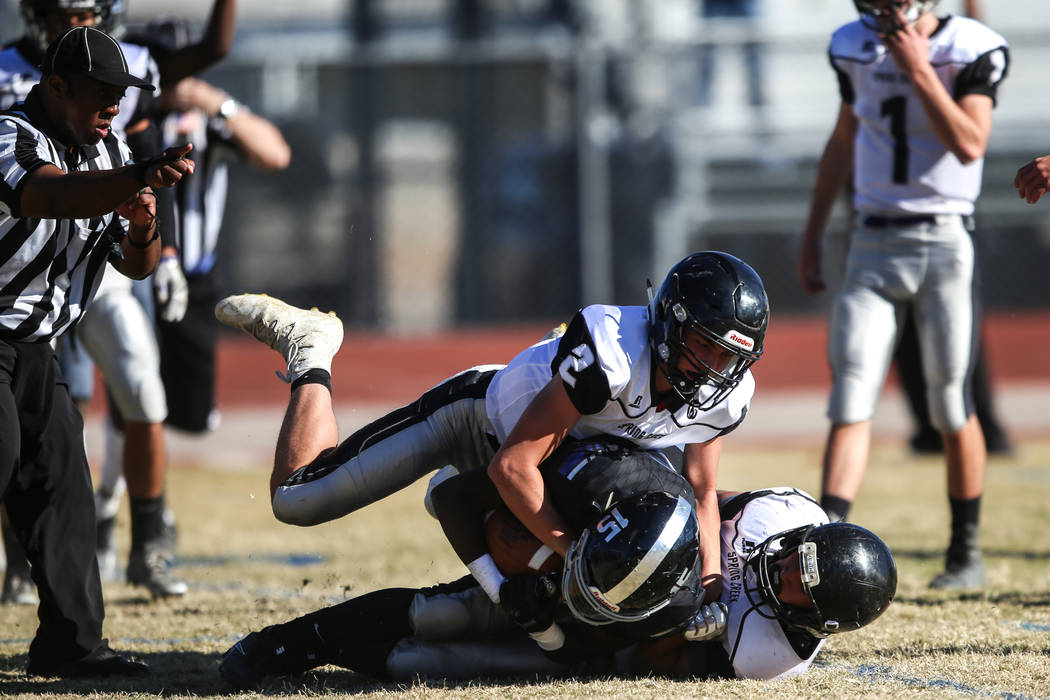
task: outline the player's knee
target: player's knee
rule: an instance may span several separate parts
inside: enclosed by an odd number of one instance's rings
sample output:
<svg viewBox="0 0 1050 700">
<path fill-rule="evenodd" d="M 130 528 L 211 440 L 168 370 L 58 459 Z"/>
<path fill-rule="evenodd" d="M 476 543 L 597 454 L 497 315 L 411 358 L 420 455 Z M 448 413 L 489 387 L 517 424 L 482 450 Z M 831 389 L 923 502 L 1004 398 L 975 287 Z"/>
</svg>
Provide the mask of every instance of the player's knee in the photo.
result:
<svg viewBox="0 0 1050 700">
<path fill-rule="evenodd" d="M 953 433 L 963 428 L 968 420 L 970 412 L 968 412 L 961 397 L 961 389 L 931 392 L 928 399 L 931 424 L 941 433 Z"/>
<path fill-rule="evenodd" d="M 471 621 L 470 609 L 462 600 L 454 596 L 440 595 L 429 597 L 418 593 L 413 599 L 409 611 L 410 624 L 416 635 L 428 639 L 454 639 L 460 636 L 469 628 Z"/>
<path fill-rule="evenodd" d="M 278 521 L 287 524 L 305 527 L 313 526 L 325 522 L 325 518 L 321 517 L 317 511 L 309 506 L 305 499 L 289 493 L 285 487 L 279 487 L 274 494 L 271 504 L 273 513 Z"/>
<path fill-rule="evenodd" d="M 850 424 L 869 420 L 874 416 L 876 400 L 868 389 L 855 383 L 836 383 L 830 398 L 827 414 L 830 421 L 833 425 Z"/>
<path fill-rule="evenodd" d="M 449 465 L 444 467 L 437 471 L 429 481 L 424 499 L 424 506 L 428 514 L 435 519 L 438 518 L 433 501 L 433 492 L 435 488 L 448 479 L 458 474 L 458 470 L 453 466 Z"/>
</svg>

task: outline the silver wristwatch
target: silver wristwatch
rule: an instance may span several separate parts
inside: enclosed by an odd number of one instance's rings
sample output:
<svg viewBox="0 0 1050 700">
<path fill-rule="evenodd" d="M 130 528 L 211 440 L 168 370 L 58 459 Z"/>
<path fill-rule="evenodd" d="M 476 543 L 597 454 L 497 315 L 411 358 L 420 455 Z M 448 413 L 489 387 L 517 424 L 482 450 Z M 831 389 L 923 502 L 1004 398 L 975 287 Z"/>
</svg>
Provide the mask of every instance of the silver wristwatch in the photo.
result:
<svg viewBox="0 0 1050 700">
<path fill-rule="evenodd" d="M 217 116 L 225 120 L 229 119 L 233 116 L 240 110 L 241 106 L 234 98 L 229 97 L 220 104 Z"/>
</svg>

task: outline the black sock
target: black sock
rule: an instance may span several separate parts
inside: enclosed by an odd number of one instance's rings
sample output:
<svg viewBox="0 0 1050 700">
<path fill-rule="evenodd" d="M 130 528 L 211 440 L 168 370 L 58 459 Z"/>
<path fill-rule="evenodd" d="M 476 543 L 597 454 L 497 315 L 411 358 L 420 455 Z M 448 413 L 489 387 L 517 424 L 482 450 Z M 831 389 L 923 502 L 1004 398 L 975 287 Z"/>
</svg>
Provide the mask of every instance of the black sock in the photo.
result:
<svg viewBox="0 0 1050 700">
<path fill-rule="evenodd" d="M 320 384 L 326 387 L 331 394 L 332 389 L 330 372 L 323 369 L 310 369 L 302 375 L 291 384 L 291 391 L 294 391 L 301 386 L 308 384 Z"/>
<path fill-rule="evenodd" d="M 380 679 L 389 678 L 385 660 L 397 642 L 413 634 L 409 617 L 409 607 L 418 590 L 414 589 L 393 588 L 375 591 L 330 607 L 321 609 L 285 623 L 268 627 L 263 631 L 282 652 L 274 657 L 273 674 L 299 672 L 327 664 L 333 664 Z"/>
<path fill-rule="evenodd" d="M 978 549 L 978 538 L 980 507 L 981 496 L 971 499 L 963 499 L 949 498 L 951 515 L 951 539 L 949 547 L 949 557 L 963 557 L 969 552 Z"/>
<path fill-rule="evenodd" d="M 831 522 L 845 521 L 848 516 L 851 506 L 851 502 L 845 499 L 835 496 L 824 494 L 820 500 L 820 506 L 827 514 Z"/>
<path fill-rule="evenodd" d="M 143 549 L 148 542 L 153 542 L 164 535 L 164 498 L 163 494 L 156 498 L 130 498 L 131 522 L 131 550 L 136 551 Z"/>
</svg>

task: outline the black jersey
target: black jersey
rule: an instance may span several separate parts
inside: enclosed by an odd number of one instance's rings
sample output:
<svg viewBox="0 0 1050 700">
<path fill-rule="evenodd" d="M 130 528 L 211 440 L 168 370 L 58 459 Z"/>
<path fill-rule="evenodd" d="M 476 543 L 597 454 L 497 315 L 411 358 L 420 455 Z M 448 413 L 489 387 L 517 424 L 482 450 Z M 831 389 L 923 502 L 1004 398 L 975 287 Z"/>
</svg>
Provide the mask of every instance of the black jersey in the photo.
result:
<svg viewBox="0 0 1050 700">
<path fill-rule="evenodd" d="M 662 451 L 641 449 L 631 444 L 611 442 L 606 439 L 601 442 L 569 441 L 541 464 L 541 470 L 555 506 L 575 529 L 581 530 L 591 525 L 616 502 L 651 492 L 663 492 L 695 502 L 693 490 L 682 474 L 682 451 L 672 448 Z M 555 619 L 566 635 L 566 642 L 563 648 L 547 653 L 552 659 L 569 663 L 624 648 L 635 642 L 663 637 L 683 630 L 693 618 L 703 600 L 704 592 L 700 582 L 700 557 L 694 567 L 668 605 L 643 620 L 627 623 L 620 622 L 599 626 L 592 626 L 576 619 L 564 604 L 559 604 Z"/>
</svg>

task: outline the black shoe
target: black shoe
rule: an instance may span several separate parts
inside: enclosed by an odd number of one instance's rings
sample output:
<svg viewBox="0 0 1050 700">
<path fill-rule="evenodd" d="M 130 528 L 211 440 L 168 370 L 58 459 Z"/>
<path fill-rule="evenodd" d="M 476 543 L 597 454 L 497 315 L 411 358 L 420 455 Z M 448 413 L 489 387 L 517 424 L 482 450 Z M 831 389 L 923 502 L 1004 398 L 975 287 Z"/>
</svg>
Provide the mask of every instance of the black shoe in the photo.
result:
<svg viewBox="0 0 1050 700">
<path fill-rule="evenodd" d="M 82 658 L 74 661 L 54 662 L 43 661 L 31 658 L 26 669 L 27 675 L 72 678 L 106 676 L 130 676 L 149 672 L 149 667 L 145 664 L 120 655 L 109 648 L 108 644 L 104 641 L 103 645 L 93 652 Z"/>
<path fill-rule="evenodd" d="M 236 643 L 225 652 L 218 671 L 228 683 L 235 688 L 243 690 L 255 690 L 263 678 L 273 672 L 272 665 L 275 649 L 264 637 L 264 633 L 253 632 Z"/>
</svg>

